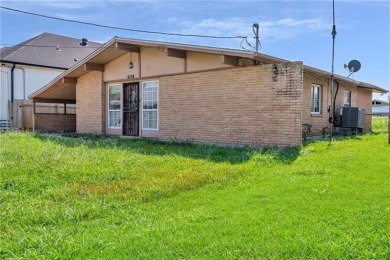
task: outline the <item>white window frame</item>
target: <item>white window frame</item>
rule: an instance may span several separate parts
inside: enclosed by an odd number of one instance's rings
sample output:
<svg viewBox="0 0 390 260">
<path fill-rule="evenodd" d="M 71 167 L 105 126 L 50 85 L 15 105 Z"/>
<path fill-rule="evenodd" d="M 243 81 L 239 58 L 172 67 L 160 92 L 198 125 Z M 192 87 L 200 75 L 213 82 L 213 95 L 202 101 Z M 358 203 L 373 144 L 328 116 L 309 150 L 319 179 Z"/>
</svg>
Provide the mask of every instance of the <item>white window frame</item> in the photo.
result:
<svg viewBox="0 0 390 260">
<path fill-rule="evenodd" d="M 146 81 L 142 82 L 142 94 L 141 103 L 142 111 L 141 118 L 142 116 L 141 126 L 142 130 L 153 131 L 159 131 L 159 81 L 157 80 L 153 80 L 155 81 Z M 144 94 L 144 89 L 148 83 L 157 83 L 157 109 L 144 109 L 144 104 L 143 102 L 145 101 Z M 157 113 L 157 127 L 155 128 L 148 128 L 144 127 L 144 117 L 143 115 L 145 111 L 147 112 L 152 111 L 156 111 Z"/>
<path fill-rule="evenodd" d="M 321 113 L 321 106 L 322 104 L 321 100 L 322 98 L 321 85 L 316 84 L 312 84 L 311 89 L 311 114 L 314 115 L 320 115 Z M 314 90 L 316 87 L 318 90 L 318 111 L 313 111 L 315 110 L 314 103 L 314 95 L 315 91 Z"/>
<path fill-rule="evenodd" d="M 347 90 L 345 90 L 343 94 L 343 107 L 351 107 L 351 102 L 352 96 L 350 95 L 352 95 L 351 91 Z M 345 98 L 347 93 L 349 99 L 349 101 L 348 99 L 349 103 L 344 102 L 347 100 Z"/>
<path fill-rule="evenodd" d="M 110 129 L 122 129 L 123 119 L 122 111 L 123 105 L 123 89 L 122 84 L 114 84 L 112 85 L 108 85 L 107 88 L 107 128 Z M 110 88 L 113 87 L 119 87 L 120 93 L 120 109 L 118 110 L 110 110 Z M 110 126 L 110 112 L 120 112 L 120 126 L 116 127 L 112 126 Z"/>
</svg>

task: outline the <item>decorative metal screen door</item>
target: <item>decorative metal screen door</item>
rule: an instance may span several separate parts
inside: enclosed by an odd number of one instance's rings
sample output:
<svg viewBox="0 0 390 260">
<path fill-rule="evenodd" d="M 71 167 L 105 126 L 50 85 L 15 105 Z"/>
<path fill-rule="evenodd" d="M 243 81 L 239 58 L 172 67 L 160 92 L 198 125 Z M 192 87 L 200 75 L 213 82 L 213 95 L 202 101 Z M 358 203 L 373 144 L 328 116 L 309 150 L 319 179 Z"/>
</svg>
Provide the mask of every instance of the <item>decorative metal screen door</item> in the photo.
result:
<svg viewBox="0 0 390 260">
<path fill-rule="evenodd" d="M 132 136 L 139 136 L 139 83 L 132 83 L 124 84 L 123 89 L 123 121 L 123 135 Z"/>
</svg>

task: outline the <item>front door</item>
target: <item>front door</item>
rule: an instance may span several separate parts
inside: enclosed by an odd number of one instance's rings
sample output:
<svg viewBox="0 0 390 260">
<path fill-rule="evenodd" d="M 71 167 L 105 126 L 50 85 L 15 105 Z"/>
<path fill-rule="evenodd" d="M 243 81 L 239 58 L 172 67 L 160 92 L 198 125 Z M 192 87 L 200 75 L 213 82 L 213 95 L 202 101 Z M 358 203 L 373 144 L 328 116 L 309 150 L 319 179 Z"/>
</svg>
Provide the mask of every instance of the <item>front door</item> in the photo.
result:
<svg viewBox="0 0 390 260">
<path fill-rule="evenodd" d="M 139 83 L 137 82 L 135 83 L 130 83 L 124 84 L 123 89 L 123 135 L 132 136 L 139 136 Z"/>
</svg>

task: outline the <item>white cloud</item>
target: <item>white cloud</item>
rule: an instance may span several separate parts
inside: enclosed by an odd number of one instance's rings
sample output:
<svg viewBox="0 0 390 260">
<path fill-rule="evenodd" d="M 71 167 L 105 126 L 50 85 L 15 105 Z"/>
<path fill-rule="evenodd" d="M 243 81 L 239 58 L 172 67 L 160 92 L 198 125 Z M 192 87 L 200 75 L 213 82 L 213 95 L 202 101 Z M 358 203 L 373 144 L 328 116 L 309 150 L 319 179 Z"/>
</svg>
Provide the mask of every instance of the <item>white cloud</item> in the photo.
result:
<svg viewBox="0 0 390 260">
<path fill-rule="evenodd" d="M 178 18 L 173 20 L 178 27 L 178 28 L 182 28 L 180 33 L 222 36 L 247 36 L 252 39 L 253 33 L 252 28 L 253 22 L 243 18 L 233 17 L 234 18 L 219 19 L 211 18 L 199 20 L 185 21 L 178 22 Z M 279 20 L 269 21 L 262 21 L 258 22 L 260 27 L 260 34 L 262 38 L 266 38 L 269 40 L 288 39 L 296 37 L 306 33 L 319 32 L 329 29 L 329 24 L 320 18 L 306 19 L 284 18 Z"/>
<path fill-rule="evenodd" d="M 84 13 L 82 16 L 79 14 L 60 13 L 59 13 L 58 13 L 53 16 L 55 17 L 68 20 L 83 21 L 87 22 L 95 20 L 98 16 L 93 14 L 88 15 L 84 15 Z"/>
<path fill-rule="evenodd" d="M 46 1 L 36 1 L 35 4 L 41 5 L 44 7 L 56 9 L 83 9 L 91 6 L 94 3 L 87 1 L 58 1 L 48 0 L 50 1 L 44 0 Z"/>
<path fill-rule="evenodd" d="M 12 1 L 8 0 L 3 0 L 2 3 L 8 7 L 10 7 L 25 10 L 31 10 L 36 11 L 36 8 L 40 7 L 44 8 L 55 9 L 61 9 L 74 10 L 87 8 L 105 5 L 105 1 L 78 0 L 69 0 L 65 1 L 61 0 L 29 0 L 31 1 L 15 0 Z"/>
<path fill-rule="evenodd" d="M 173 23 L 179 21 L 179 19 L 174 17 L 169 17 L 171 18 L 163 19 L 167 22 Z"/>
<path fill-rule="evenodd" d="M 222 36 L 236 36 L 240 35 L 244 36 L 244 32 L 248 31 L 248 27 L 252 25 L 241 18 L 237 18 L 219 19 L 210 18 L 206 19 L 203 19 L 199 21 L 183 21 L 178 23 L 181 28 L 182 26 L 182 33 L 193 34 L 211 35 Z"/>
<path fill-rule="evenodd" d="M 263 36 L 270 39 L 290 39 L 301 35 L 307 33 L 319 32 L 329 30 L 329 24 L 320 18 L 308 19 L 302 19 L 300 20 L 292 18 L 285 18 L 280 20 L 272 21 L 264 21 L 259 23 Z"/>
</svg>

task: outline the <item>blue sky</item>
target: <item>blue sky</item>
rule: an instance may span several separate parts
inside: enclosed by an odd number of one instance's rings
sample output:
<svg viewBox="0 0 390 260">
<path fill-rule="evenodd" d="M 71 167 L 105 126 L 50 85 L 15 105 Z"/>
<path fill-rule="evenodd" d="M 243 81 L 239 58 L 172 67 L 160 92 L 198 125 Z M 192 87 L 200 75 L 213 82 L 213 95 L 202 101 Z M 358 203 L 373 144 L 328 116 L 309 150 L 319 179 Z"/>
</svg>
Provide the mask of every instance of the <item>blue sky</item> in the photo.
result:
<svg viewBox="0 0 390 260">
<path fill-rule="evenodd" d="M 70 0 L 65 1 L 47 0 L 14 1 L 0 0 L 2 6 L 68 19 L 134 29 L 175 33 L 211 35 L 220 36 L 247 36 L 254 45 L 252 27 L 252 23 L 258 23 L 260 27 L 261 53 L 291 60 L 301 60 L 307 65 L 330 71 L 331 67 L 332 39 L 331 35 L 332 25 L 332 1 L 264 1 L 244 0 L 174 1 L 152 0 L 138 1 L 124 0 L 120 1 Z M 342 66 L 355 58 L 363 64 L 361 70 L 353 75 L 353 79 L 370 83 L 390 90 L 390 1 L 371 1 L 335 0 L 337 32 L 335 50 L 335 73 L 348 76 L 348 71 Z M 155 40 L 240 49 L 240 39 L 212 39 L 156 35 L 108 29 L 58 21 L 22 14 L 0 9 L 1 21 L 1 47 L 19 43 L 43 32 L 49 32 L 77 38 L 86 38 L 92 41 L 105 42 L 115 36 L 151 40 Z"/>
</svg>

